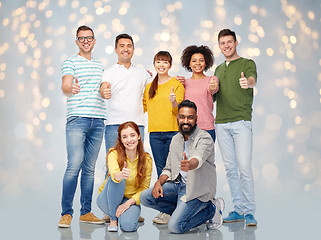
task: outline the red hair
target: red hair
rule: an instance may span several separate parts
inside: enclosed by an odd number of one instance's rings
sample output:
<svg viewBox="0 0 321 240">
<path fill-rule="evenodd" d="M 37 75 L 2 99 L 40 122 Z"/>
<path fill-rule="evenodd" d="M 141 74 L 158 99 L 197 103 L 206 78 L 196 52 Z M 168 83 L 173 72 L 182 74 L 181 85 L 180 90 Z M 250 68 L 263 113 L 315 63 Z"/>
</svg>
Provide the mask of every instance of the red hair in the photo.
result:
<svg viewBox="0 0 321 240">
<path fill-rule="evenodd" d="M 120 170 L 122 170 L 124 166 L 124 163 L 127 159 L 127 157 L 124 145 L 121 141 L 121 132 L 123 129 L 127 129 L 129 127 L 133 129 L 138 135 L 139 137 L 141 136 L 138 125 L 131 121 L 127 121 L 129 122 L 122 123 L 118 128 L 118 132 L 117 143 L 115 147 L 116 148 L 111 148 L 108 152 L 106 158 L 106 164 L 107 166 L 108 157 L 109 153 L 113 150 L 116 150 L 117 152 L 118 159 L 117 159 Z M 135 185 L 140 186 L 142 182 L 146 177 L 146 158 L 147 154 L 144 150 L 143 143 L 141 139 L 138 142 L 137 149 L 138 159 L 137 170 L 136 181 Z"/>
</svg>

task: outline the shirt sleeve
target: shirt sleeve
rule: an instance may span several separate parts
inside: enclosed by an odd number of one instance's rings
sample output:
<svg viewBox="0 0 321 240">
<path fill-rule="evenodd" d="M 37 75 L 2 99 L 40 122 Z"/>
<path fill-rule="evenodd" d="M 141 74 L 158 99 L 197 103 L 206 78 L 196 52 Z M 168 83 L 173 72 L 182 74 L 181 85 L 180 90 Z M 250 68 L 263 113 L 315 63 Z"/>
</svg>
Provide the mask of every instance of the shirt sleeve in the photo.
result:
<svg viewBox="0 0 321 240">
<path fill-rule="evenodd" d="M 118 165 L 117 156 L 117 152 L 114 150 L 108 154 L 107 160 L 108 168 L 110 175 L 110 176 L 114 182 L 118 183 L 121 181 L 117 181 L 115 178 L 115 173 L 120 172 L 119 163 Z"/>
<path fill-rule="evenodd" d="M 136 202 L 137 205 L 140 205 L 140 196 L 142 192 L 150 187 L 151 176 L 152 172 L 152 160 L 149 154 L 147 152 L 146 161 L 146 177 L 143 181 L 140 188 L 138 190 L 132 197 Z"/>
<path fill-rule="evenodd" d="M 62 77 L 67 76 L 65 75 L 70 75 L 74 76 L 75 74 L 75 68 L 73 62 L 72 63 L 71 59 L 66 59 L 63 64 L 62 69 Z"/>
<path fill-rule="evenodd" d="M 184 99 L 185 91 L 185 89 L 182 83 L 180 83 L 175 77 L 175 80 L 177 84 L 177 85 L 174 90 L 174 92 L 176 96 L 176 100 L 179 105 Z M 176 115 L 178 114 L 178 106 L 174 108 L 172 108 L 173 113 Z"/>
<path fill-rule="evenodd" d="M 191 153 L 189 159 L 193 158 L 197 158 L 199 162 L 197 167 L 195 168 L 197 169 L 201 167 L 205 161 L 206 161 L 213 150 L 214 146 L 214 143 L 209 134 L 202 134 L 197 141 L 194 151 Z"/>
<path fill-rule="evenodd" d="M 255 79 L 257 83 L 257 74 L 256 65 L 254 61 L 252 60 L 248 60 L 246 64 L 246 69 L 244 73 L 244 74 L 246 78 L 252 77 L 256 78 Z"/>
<path fill-rule="evenodd" d="M 147 101 L 149 93 L 149 89 L 147 85 L 144 91 L 143 99 L 143 103 L 144 113 L 147 112 Z"/>
</svg>

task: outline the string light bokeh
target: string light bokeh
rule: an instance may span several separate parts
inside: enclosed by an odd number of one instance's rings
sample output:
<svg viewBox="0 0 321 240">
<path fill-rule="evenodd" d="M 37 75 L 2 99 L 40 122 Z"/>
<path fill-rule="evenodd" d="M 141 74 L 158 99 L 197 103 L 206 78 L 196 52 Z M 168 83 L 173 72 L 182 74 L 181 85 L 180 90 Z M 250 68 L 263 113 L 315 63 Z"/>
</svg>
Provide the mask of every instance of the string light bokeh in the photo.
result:
<svg viewBox="0 0 321 240">
<path fill-rule="evenodd" d="M 254 139 L 253 166 L 258 193 L 265 192 L 276 195 L 283 192 L 310 194 L 321 197 L 321 54 L 320 47 L 321 7 L 318 1 L 281 0 L 261 1 L 227 1 L 221 0 L 192 2 L 188 0 L 175 1 L 165 0 L 161 1 L 139 0 L 133 1 L 103 0 L 91 1 L 71 0 L 17 1 L 0 1 L 0 107 L 1 111 L 0 124 L 0 195 L 15 197 L 23 195 L 27 191 L 43 191 L 53 179 L 61 179 L 66 162 L 65 138 L 64 134 L 66 101 L 60 90 L 61 82 L 61 68 L 63 60 L 78 52 L 75 42 L 75 32 L 78 26 L 85 24 L 93 28 L 97 41 L 94 51 L 94 57 L 100 59 L 107 68 L 117 61 L 114 51 L 114 38 L 118 33 L 127 32 L 133 36 L 135 43 L 135 54 L 133 62 L 153 71 L 152 61 L 154 54 L 160 50 L 168 50 L 173 56 L 174 64 L 170 72 L 173 76 L 178 75 L 191 76 L 180 65 L 181 52 L 187 46 L 193 44 L 211 46 L 215 55 L 215 65 L 210 71 L 211 75 L 218 64 L 224 61 L 217 44 L 217 33 L 223 28 L 230 28 L 236 32 L 239 41 L 238 54 L 256 61 L 258 72 L 258 83 L 255 89 L 255 97 L 253 109 Z M 218 187 L 218 191 L 228 192 L 223 165 L 217 147 L 217 160 L 219 179 L 223 184 Z M 103 174 L 104 157 L 101 153 L 97 165 L 96 178 L 102 179 Z"/>
</svg>

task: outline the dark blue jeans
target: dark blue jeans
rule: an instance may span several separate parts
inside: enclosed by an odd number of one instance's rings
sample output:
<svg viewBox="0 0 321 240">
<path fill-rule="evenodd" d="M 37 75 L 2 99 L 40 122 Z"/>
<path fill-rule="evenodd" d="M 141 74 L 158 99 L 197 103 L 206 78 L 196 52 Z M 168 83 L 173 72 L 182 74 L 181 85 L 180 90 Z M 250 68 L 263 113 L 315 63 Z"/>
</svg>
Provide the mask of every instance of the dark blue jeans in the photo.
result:
<svg viewBox="0 0 321 240">
<path fill-rule="evenodd" d="M 162 171 L 165 166 L 167 158 L 169 151 L 169 147 L 173 136 L 177 134 L 177 132 L 175 131 L 171 131 L 169 132 L 150 132 L 149 138 L 150 140 L 150 144 L 153 155 L 153 156 L 155 163 L 158 177 L 159 177 Z"/>
</svg>

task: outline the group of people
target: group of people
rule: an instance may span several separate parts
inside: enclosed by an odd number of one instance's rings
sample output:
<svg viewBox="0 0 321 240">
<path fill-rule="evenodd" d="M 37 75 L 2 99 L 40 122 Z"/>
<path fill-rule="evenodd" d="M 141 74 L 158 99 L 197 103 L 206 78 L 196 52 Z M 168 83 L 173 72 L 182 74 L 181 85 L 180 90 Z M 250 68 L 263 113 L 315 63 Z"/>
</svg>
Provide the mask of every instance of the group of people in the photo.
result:
<svg viewBox="0 0 321 240">
<path fill-rule="evenodd" d="M 214 65 L 214 55 L 208 46 L 190 46 L 184 49 L 181 59 L 182 66 L 193 75 L 189 78 L 179 77 L 170 77 L 169 72 L 172 65 L 172 55 L 166 51 L 159 51 L 154 57 L 154 67 L 157 73 L 153 80 L 149 72 L 133 64 L 134 44 L 132 37 L 127 34 L 119 34 L 115 40 L 115 51 L 118 57 L 117 63 L 105 70 L 100 62 L 92 58 L 92 51 L 96 42 L 93 30 L 87 26 L 80 26 L 76 33 L 76 44 L 80 50 L 78 54 L 65 60 L 62 69 L 62 91 L 67 97 L 66 145 L 67 149 L 67 166 L 63 180 L 61 218 L 58 227 L 70 227 L 73 214 L 72 205 L 80 171 L 81 206 L 79 222 L 95 224 L 102 224 L 109 220 L 108 231 L 118 231 L 118 225 L 122 231 L 137 231 L 139 221 L 143 221 L 140 204 L 160 211 L 152 221 L 159 224 L 167 224 L 172 233 L 183 233 L 206 222 L 207 229 L 217 229 L 225 222 L 246 221 L 246 226 L 256 226 L 253 176 L 252 171 L 252 113 L 253 91 L 257 78 L 256 67 L 254 61 L 240 57 L 236 50 L 238 43 L 235 33 L 227 28 L 219 31 L 218 40 L 219 47 L 226 60 L 218 66 L 213 76 L 206 76 L 205 72 Z M 224 199 L 215 196 L 217 184 L 214 147 L 216 137 L 225 166 L 227 178 L 230 188 L 234 209 L 224 220 L 222 214 L 225 206 Z M 95 166 L 103 137 L 105 138 L 107 171 L 105 180 L 99 189 L 97 205 L 105 214 L 103 219 L 97 218 L 91 211 Z M 150 144 L 158 178 L 154 186 L 150 187 L 153 161 L 150 155 L 144 151 L 144 112 L 148 113 L 148 128 Z M 213 101 L 216 101 L 216 120 L 213 115 Z"/>
</svg>

